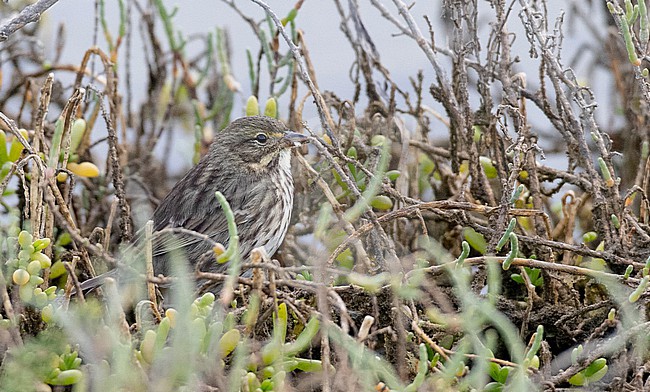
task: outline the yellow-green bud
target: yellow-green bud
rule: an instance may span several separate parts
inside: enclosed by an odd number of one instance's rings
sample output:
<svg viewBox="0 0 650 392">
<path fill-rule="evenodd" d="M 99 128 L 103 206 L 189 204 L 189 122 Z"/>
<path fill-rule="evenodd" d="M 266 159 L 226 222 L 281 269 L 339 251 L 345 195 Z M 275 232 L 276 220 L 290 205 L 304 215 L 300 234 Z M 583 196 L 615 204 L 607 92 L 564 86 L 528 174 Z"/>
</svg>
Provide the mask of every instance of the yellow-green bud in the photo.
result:
<svg viewBox="0 0 650 392">
<path fill-rule="evenodd" d="M 156 332 L 152 330 L 147 330 L 143 339 L 140 346 L 140 350 L 143 360 L 148 363 L 153 363 L 154 349 L 156 337 Z"/>
<path fill-rule="evenodd" d="M 55 378 L 49 381 L 50 384 L 63 386 L 77 384 L 83 377 L 83 372 L 77 369 L 69 369 L 60 372 Z"/>
<path fill-rule="evenodd" d="M 245 109 L 245 112 L 246 116 L 255 116 L 259 115 L 259 104 L 256 96 L 250 96 L 247 101 Z"/>
<path fill-rule="evenodd" d="M 389 210 L 393 205 L 392 198 L 391 200 L 388 196 L 382 195 L 377 195 L 371 199 L 370 204 L 373 208 L 380 210 Z"/>
<path fill-rule="evenodd" d="M 222 358 L 226 356 L 232 352 L 236 347 L 239 343 L 241 335 L 238 329 L 232 329 L 223 335 L 219 341 L 219 353 Z"/>
<path fill-rule="evenodd" d="M 171 308 L 170 308 L 166 310 L 165 314 L 168 319 L 169 319 L 171 328 L 174 328 L 176 324 L 177 313 L 178 313 L 175 309 Z"/>
<path fill-rule="evenodd" d="M 47 304 L 41 311 L 41 317 L 44 322 L 48 323 L 52 322 L 54 314 L 54 309 L 52 304 Z"/>
<path fill-rule="evenodd" d="M 26 269 L 29 274 L 34 275 L 40 273 L 41 269 L 41 262 L 37 260 L 33 260 L 28 264 Z"/>
<path fill-rule="evenodd" d="M 33 253 L 31 256 L 32 259 L 39 262 L 42 269 L 48 268 L 52 265 L 51 260 L 48 256 L 42 253 L 38 252 L 39 253 Z"/>
<path fill-rule="evenodd" d="M 14 283 L 20 286 L 22 286 L 28 283 L 30 279 L 31 276 L 30 276 L 29 272 L 24 269 L 17 269 L 13 274 L 12 276 Z"/>
<path fill-rule="evenodd" d="M 75 153 L 79 146 L 81 142 L 86 129 L 86 122 L 83 118 L 79 118 L 74 121 L 72 125 L 71 134 L 71 143 L 70 150 Z"/>
<path fill-rule="evenodd" d="M 269 117 L 276 118 L 278 117 L 277 106 L 277 102 L 275 98 L 271 97 L 267 101 L 265 105 L 264 115 Z"/>
<path fill-rule="evenodd" d="M 33 237 L 30 233 L 24 230 L 19 233 L 18 237 L 18 241 L 21 247 L 21 248 L 25 248 L 31 245 L 32 245 Z"/>
<path fill-rule="evenodd" d="M 27 302 L 31 301 L 33 297 L 33 286 L 29 285 L 30 284 L 26 284 L 19 287 L 19 296 L 22 301 Z"/>
<path fill-rule="evenodd" d="M 43 250 L 44 249 L 48 246 L 49 246 L 51 242 L 50 238 L 42 238 L 34 241 L 32 245 L 34 246 L 34 250 L 37 251 Z"/>
</svg>

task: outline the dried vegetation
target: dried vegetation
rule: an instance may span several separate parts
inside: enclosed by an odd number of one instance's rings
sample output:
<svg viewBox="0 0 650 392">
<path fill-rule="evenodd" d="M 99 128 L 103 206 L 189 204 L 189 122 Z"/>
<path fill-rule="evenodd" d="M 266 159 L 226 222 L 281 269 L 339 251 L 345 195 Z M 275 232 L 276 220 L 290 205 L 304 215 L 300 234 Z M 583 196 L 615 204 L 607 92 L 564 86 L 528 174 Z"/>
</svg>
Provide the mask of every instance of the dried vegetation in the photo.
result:
<svg viewBox="0 0 650 392">
<path fill-rule="evenodd" d="M 647 70 L 648 17 L 644 3 L 565 2 L 557 19 L 550 19 L 546 1 L 445 1 L 429 15 L 442 14 L 443 32 L 433 28 L 439 21 L 415 18 L 405 2 L 370 0 L 369 5 L 395 33 L 413 40 L 429 63 L 405 85 L 397 85 L 380 57 L 357 1 L 333 0 L 341 20 L 332 20 L 332 35 L 338 25 L 352 47 L 352 97 L 320 90 L 311 52 L 319 51 L 301 31 L 300 8 L 315 5 L 298 1 L 291 9 L 272 9 L 260 0 L 252 0 L 267 16 L 248 15 L 232 0 L 219 3 L 236 11 L 259 40 L 259 47 L 248 53 L 250 72 L 231 70 L 228 34 L 224 30 L 198 37 L 184 37 L 163 1 L 122 0 L 114 4 L 97 0 L 96 46 L 80 54 L 81 64 L 61 63 L 62 40 L 45 52 L 38 37 L 39 26 L 4 23 L 0 28 L 0 114 L 1 212 L 2 383 L 12 390 L 73 385 L 80 390 L 96 390 L 110 380 L 115 390 L 382 390 L 559 389 L 586 386 L 592 389 L 629 390 L 648 389 L 648 287 L 650 262 L 648 122 L 650 98 Z M 259 255 L 242 267 L 256 269 L 251 278 L 231 279 L 218 299 L 206 294 L 193 302 L 191 285 L 184 285 L 174 310 L 150 309 L 149 303 L 123 304 L 113 283 L 89 299 L 69 293 L 81 281 L 122 263 L 119 248 L 137 239 L 138 212 L 152 210 L 174 181 L 170 178 L 171 148 L 179 137 L 193 140 L 195 161 L 205 150 L 213 135 L 239 114 L 235 103 L 244 90 L 259 98 L 271 97 L 266 114 L 278 114 L 291 128 L 312 134 L 312 144 L 294 156 L 297 193 L 292 227 L 274 263 Z M 574 59 L 563 58 L 563 44 L 589 33 Z M 141 52 L 149 74 L 134 74 L 130 66 L 136 52 Z M 133 80 L 147 79 L 145 100 L 134 101 Z M 313 106 L 321 123 L 316 127 L 304 123 L 303 113 Z M 596 81 L 609 98 L 599 106 L 589 84 Z M 56 2 L 42 0 L 27 12 L 26 21 Z M 104 9 L 120 5 L 120 20 L 106 20 Z M 573 69 L 582 60 L 593 73 L 579 76 Z M 229 276 L 196 272 L 203 279 L 225 281 Z M 132 48 L 134 34 L 142 36 L 144 48 Z M 514 52 L 513 43 L 527 42 L 527 52 Z M 188 55 L 188 42 L 203 48 Z M 602 80 L 582 80 L 596 74 L 608 75 Z M 42 358 L 59 357 L 58 366 Z M 179 278 L 155 277 L 152 282 Z M 7 7 L 24 8 L 13 1 Z"/>
</svg>

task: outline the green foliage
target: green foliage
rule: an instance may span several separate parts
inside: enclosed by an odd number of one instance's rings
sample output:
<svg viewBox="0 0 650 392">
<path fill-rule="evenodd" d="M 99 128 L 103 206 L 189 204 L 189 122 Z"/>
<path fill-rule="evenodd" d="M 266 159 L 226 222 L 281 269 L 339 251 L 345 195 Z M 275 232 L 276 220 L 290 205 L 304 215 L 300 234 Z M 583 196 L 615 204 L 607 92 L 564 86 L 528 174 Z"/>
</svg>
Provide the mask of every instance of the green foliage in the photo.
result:
<svg viewBox="0 0 650 392">
<path fill-rule="evenodd" d="M 503 235 L 500 239 L 497 244 L 496 249 L 497 252 L 501 250 L 504 245 L 508 242 L 510 238 L 510 234 L 512 233 L 516 226 L 517 221 L 516 218 L 511 218 L 511 219 Z"/>
<path fill-rule="evenodd" d="M 40 144 L 36 155 L 19 162 L 25 146 L 0 129 L 0 182 L 12 170 L 17 174 L 3 190 L 2 208 L 10 212 L 0 218 L 0 253 L 3 257 L 1 294 L 0 334 L 11 346 L 2 363 L 0 384 L 3 390 L 45 389 L 43 384 L 77 390 L 198 390 L 208 388 L 255 391 L 291 390 L 305 380 L 353 380 L 350 390 L 388 389 L 398 391 L 437 390 L 533 390 L 549 374 L 539 371 L 542 344 L 558 356 L 569 332 L 601 323 L 599 334 L 610 328 L 641 336 L 625 343 L 646 358 L 644 319 L 637 310 L 647 305 L 650 258 L 641 269 L 639 255 L 645 255 L 646 199 L 641 188 L 619 189 L 626 167 L 643 167 L 649 151 L 647 140 L 616 158 L 606 133 L 589 117 L 596 103 L 581 101 L 591 93 L 578 77 L 549 59 L 546 47 L 539 51 L 532 30 L 548 24 L 525 22 L 532 52 L 545 59 L 534 74 L 523 68 L 512 86 L 527 89 L 525 82 L 538 74 L 555 83 L 553 89 L 535 92 L 535 102 L 555 125 L 589 125 L 570 130 L 569 171 L 560 171 L 540 164 L 541 150 L 523 127 L 538 128 L 525 109 L 528 93 L 499 107 L 484 99 L 479 109 L 463 96 L 478 96 L 463 83 L 465 63 L 488 94 L 500 92 L 492 83 L 495 55 L 477 63 L 475 51 L 433 50 L 433 55 L 454 58 L 453 81 L 447 86 L 442 73 L 428 87 L 421 74 L 412 80 L 413 90 L 390 81 L 388 70 L 369 52 L 355 50 L 351 75 L 355 90 L 353 97 L 326 94 L 322 128 L 333 127 L 331 138 L 315 126 L 315 139 L 324 141 L 304 157 L 314 170 L 299 170 L 294 217 L 298 223 L 281 252 L 282 266 L 274 262 L 239 277 L 249 261 L 238 258 L 237 214 L 219 192 L 216 196 L 228 218 L 229 247 L 214 247 L 215 263 L 228 263 L 227 276 L 213 279 L 225 287 L 221 299 L 210 293 L 197 297 L 179 259 L 162 318 L 120 281 L 90 294 L 85 303 L 56 294 L 56 286 L 68 276 L 63 261 L 75 260 L 80 279 L 90 274 L 89 262 L 103 270 L 104 252 L 122 261 L 119 241 L 133 196 L 116 189 L 125 178 L 133 184 L 142 177 L 154 198 L 163 193 L 147 177 L 156 160 L 170 129 L 187 129 L 194 139 L 193 158 L 197 163 L 214 133 L 229 123 L 233 107 L 248 96 L 243 113 L 302 121 L 304 75 L 298 65 L 313 66 L 307 56 L 298 64 L 279 33 L 283 25 L 302 53 L 309 54 L 299 29 L 301 0 L 290 6 L 278 26 L 269 15 L 261 20 L 248 19 L 260 47 L 246 50 L 250 91 L 242 92 L 229 53 L 242 54 L 238 37 L 229 42 L 226 29 L 217 27 L 202 35 L 187 36 L 178 28 L 177 10 L 158 0 L 139 11 L 151 16 L 155 30 L 142 23 L 146 48 L 152 50 L 147 101 L 140 107 L 122 87 L 140 76 L 121 73 L 127 63 L 120 48 L 128 37 L 130 3 L 119 0 L 119 21 L 109 21 L 111 2 L 98 2 L 98 28 L 110 53 L 88 52 L 94 67 L 53 63 L 39 58 L 36 72 L 1 85 L 4 102 L 19 126 L 31 126 L 20 134 Z M 74 71 L 83 87 L 96 86 L 86 101 L 54 122 L 36 116 L 63 104 L 57 93 L 49 109 L 35 95 L 41 70 Z M 635 66 L 647 57 L 648 19 L 645 3 L 626 0 L 623 8 L 608 3 L 623 36 L 629 59 Z M 607 357 L 586 364 L 581 346 L 574 352 L 573 369 L 580 372 L 554 386 L 591 386 L 607 373 Z M 547 339 L 539 323 L 552 326 L 554 313 L 541 293 L 580 307 L 610 301 L 615 308 L 592 309 L 587 316 L 599 322 L 585 324 L 580 309 L 557 308 L 567 322 Z M 80 158 L 92 155 L 103 161 L 102 148 L 88 149 L 106 142 L 119 151 L 119 163 L 109 160 L 105 178 Z M 48 185 L 57 169 L 96 175 L 98 179 Z M 352 6 L 344 23 L 355 23 L 354 45 L 371 44 Z M 645 85 L 636 86 L 630 99 L 637 118 L 643 118 Z M 503 272 L 522 254 L 529 254 L 539 268 L 524 267 L 513 274 Z M 30 204 L 42 196 L 43 222 L 28 232 L 34 212 Z M 648 71 L 635 68 L 634 83 L 643 83 Z M 573 244 L 582 231 L 585 245 L 601 239 L 596 248 Z M 543 278 L 543 270 L 563 285 L 560 291 Z M 321 101 L 309 85 L 304 102 Z M 496 231 L 492 224 L 510 219 L 504 232 Z M 519 285 L 529 281 L 537 290 L 502 281 L 509 276 Z M 48 204 L 58 189 L 65 203 Z M 576 157 L 573 143 L 586 150 L 589 156 Z M 434 112 L 440 102 L 452 119 Z M 570 91 L 570 104 L 561 107 L 564 91 Z M 494 247 L 499 256 L 488 254 L 487 236 Z M 470 35 L 455 34 L 477 49 Z M 455 259 L 449 252 L 461 243 L 460 255 Z M 362 109 L 363 90 L 372 101 Z M 454 17 L 456 4 L 442 5 Z M 101 133 L 111 126 L 118 139 Z M 45 165 L 45 173 L 35 172 L 36 163 Z M 122 313 L 136 302 L 134 315 Z M 243 15 L 236 2 L 224 2 Z M 470 25 L 471 18 L 450 27 Z M 562 197 L 557 209 L 546 208 Z M 105 115 L 106 127 L 96 126 Z M 398 14 L 408 18 L 408 8 Z"/>
<path fill-rule="evenodd" d="M 418 390 L 422 385 L 425 379 L 429 366 L 429 364 L 427 352 L 426 345 L 423 343 L 419 345 L 419 361 L 417 373 L 413 380 L 414 381 L 403 389 L 404 392 L 414 392 Z"/>
<path fill-rule="evenodd" d="M 53 385 L 59 385 L 63 386 L 68 385 L 73 385 L 81 381 L 83 374 L 80 368 L 82 361 L 82 359 L 78 357 L 78 351 L 72 351 L 71 347 L 68 344 L 62 354 L 57 357 L 54 362 L 56 365 L 44 381 L 48 384 Z"/>
<path fill-rule="evenodd" d="M 167 37 L 169 46 L 172 51 L 178 51 L 182 49 L 185 44 L 185 41 L 182 36 L 180 32 L 174 29 L 174 25 L 173 18 L 177 12 L 177 8 L 174 8 L 170 13 L 166 8 L 162 0 L 155 0 L 155 5 L 162 21 L 166 37 Z"/>
<path fill-rule="evenodd" d="M 481 156 L 480 159 L 480 163 L 488 179 L 493 179 L 497 177 L 497 170 L 494 165 L 492 161 L 489 157 Z"/>
<path fill-rule="evenodd" d="M 530 363 L 537 354 L 540 348 L 542 343 L 544 330 L 543 325 L 538 325 L 537 329 L 532 338 L 532 343 L 530 347 L 525 356 L 525 364 Z"/>
<path fill-rule="evenodd" d="M 517 256 L 519 251 L 518 238 L 514 231 L 509 233 L 510 246 L 511 250 L 510 251 L 503 262 L 502 266 L 504 270 L 508 270 L 514 260 Z"/>
<path fill-rule="evenodd" d="M 625 12 L 615 3 L 608 1 L 607 6 L 610 12 L 615 18 L 618 24 L 619 30 L 623 37 L 628 54 L 628 58 L 631 64 L 637 66 L 641 65 L 641 60 L 638 58 L 632 37 L 632 27 L 639 15 L 640 7 L 638 6 L 632 6 L 631 1 L 627 0 Z M 648 30 L 648 22 L 646 8 L 645 10 L 645 3 L 643 7 L 643 14 L 641 24 L 641 36 L 647 39 L 643 42 L 647 42 Z"/>
<path fill-rule="evenodd" d="M 392 207 L 392 201 L 387 200 L 387 196 L 376 198 L 378 193 L 389 163 L 390 153 L 390 143 L 386 143 L 381 146 L 381 154 L 375 172 L 370 179 L 367 179 L 366 173 L 359 169 L 352 163 L 348 163 L 347 167 L 351 175 L 351 178 L 355 180 L 356 186 L 362 193 L 359 199 L 352 197 L 352 193 L 348 187 L 348 184 L 343 181 L 336 172 L 334 177 L 338 176 L 338 184 L 346 191 L 345 195 L 356 201 L 354 205 L 345 212 L 344 218 L 348 221 L 354 221 L 374 202 L 377 209 L 388 209 Z M 348 150 L 347 156 L 352 159 L 357 160 L 357 154 L 356 148 L 352 147 Z"/>
<path fill-rule="evenodd" d="M 351 284 L 359 286 L 363 288 L 370 293 L 374 293 L 378 292 L 380 288 L 388 283 L 390 278 L 389 274 L 385 273 L 378 274 L 373 276 L 351 272 L 347 276 L 347 281 Z"/>
<path fill-rule="evenodd" d="M 613 187 L 615 183 L 614 179 L 613 179 L 610 171 L 606 164 L 606 163 L 602 157 L 598 157 L 597 162 L 604 180 L 607 187 Z"/>
<path fill-rule="evenodd" d="M 245 112 L 246 116 L 255 116 L 259 115 L 260 111 L 259 110 L 259 104 L 256 96 L 250 96 L 247 100 L 245 108 Z"/>
<path fill-rule="evenodd" d="M 635 290 L 629 295 L 628 299 L 630 303 L 634 303 L 638 301 L 643 293 L 644 293 L 648 286 L 650 276 L 644 276 L 639 284 Z"/>
<path fill-rule="evenodd" d="M 383 210 L 381 211 L 390 210 L 393 206 L 393 204 L 392 199 L 385 195 L 377 195 L 372 198 L 369 205 L 378 210 Z"/>
<path fill-rule="evenodd" d="M 620 229 L 620 222 L 618 218 L 615 214 L 611 214 L 610 218 L 611 218 L 612 225 L 613 225 L 616 230 Z"/>
<path fill-rule="evenodd" d="M 520 184 L 514 191 L 510 199 L 510 203 L 513 204 L 514 204 L 516 200 L 518 200 L 521 195 L 525 189 L 525 186 L 522 184 Z"/>
<path fill-rule="evenodd" d="M 14 162 L 18 160 L 22 151 L 24 147 L 17 137 L 14 136 L 9 144 L 9 150 L 7 150 L 7 137 L 4 131 L 0 130 L 0 167 L 4 167 L 8 162 Z M 23 137 L 27 139 L 28 135 L 26 130 L 23 129 L 19 131 Z"/>
<path fill-rule="evenodd" d="M 78 351 L 69 345 L 62 330 L 55 328 L 48 328 L 41 332 L 38 336 L 27 339 L 23 347 L 13 349 L 3 362 L 3 371 L 0 375 L 0 383 L 3 391 L 18 391 L 35 390 L 39 384 L 62 385 L 75 385 L 85 377 L 81 369 L 82 360 L 78 355 Z"/>
<path fill-rule="evenodd" d="M 489 383 L 485 386 L 484 391 L 495 391 L 493 392 L 501 391 L 505 388 L 507 381 L 509 375 L 513 368 L 509 366 L 502 366 L 493 362 L 489 362 L 489 376 L 495 381 Z"/>
<path fill-rule="evenodd" d="M 250 96 L 247 100 L 245 108 L 245 112 L 246 116 L 255 116 L 260 115 L 260 109 L 258 100 L 256 96 Z M 263 115 L 269 117 L 278 118 L 279 112 L 278 114 L 277 101 L 274 97 L 270 97 L 266 102 Z"/>
<path fill-rule="evenodd" d="M 274 118 L 278 118 L 278 114 L 277 101 L 275 98 L 271 97 L 267 101 L 265 105 L 264 114 L 265 116 Z"/>
<path fill-rule="evenodd" d="M 623 278 L 623 279 L 627 280 L 630 276 L 633 271 L 633 267 L 634 266 L 630 265 L 626 268 Z"/>
<path fill-rule="evenodd" d="M 249 337 L 238 328 L 237 319 L 233 313 L 220 316 L 214 294 L 208 293 L 194 300 L 188 309 L 169 308 L 159 323 L 143 331 L 136 350 L 124 345 L 123 338 L 104 336 L 104 344 L 113 344 L 115 348 L 107 347 L 108 360 L 87 364 L 100 379 L 95 381 L 102 382 L 101 377 L 120 378 L 133 389 L 148 382 L 144 373 L 130 373 L 134 365 L 154 375 L 171 361 L 176 363 L 182 358 L 192 359 L 182 367 L 166 373 L 157 381 L 161 385 L 187 384 L 191 372 L 213 372 L 216 365 L 221 373 L 228 371 L 232 374 L 247 374 L 244 378 L 233 378 L 243 388 L 247 385 L 257 385 L 264 390 L 281 390 L 286 373 L 296 371 L 317 373 L 322 370 L 321 360 L 302 358 L 298 356 L 310 348 L 313 340 L 320 332 L 320 321 L 314 316 L 293 335 L 288 328 L 290 322 L 297 325 L 295 320 L 290 320 L 286 304 L 278 304 L 278 312 L 274 318 L 271 340 L 262 347 L 257 357 L 248 351 Z M 41 374 L 40 379 L 51 385 L 69 385 L 77 383 L 84 377 L 78 352 L 64 345 L 57 348 L 52 345 L 67 341 L 59 336 L 48 344 L 38 343 L 39 348 L 48 358 L 59 349 L 56 360 L 45 360 L 40 367 L 29 365 Z M 89 304 L 86 310 L 80 309 L 85 315 L 84 324 L 70 324 L 64 318 L 70 311 L 56 310 L 56 325 L 41 334 L 43 338 L 60 333 L 60 326 L 74 327 L 79 338 L 80 328 L 89 328 L 86 333 L 107 328 L 99 314 Z M 34 348 L 31 344 L 15 353 L 16 371 L 21 367 L 20 362 L 33 357 Z M 13 365 L 8 365 L 6 377 L 15 377 Z"/>
<path fill-rule="evenodd" d="M 589 243 L 594 241 L 598 238 L 598 234 L 597 233 L 593 231 L 589 231 L 589 232 L 584 233 L 582 237 L 584 243 Z"/>
<path fill-rule="evenodd" d="M 523 267 L 531 283 L 536 287 L 542 287 L 544 283 L 543 277 L 541 273 L 541 269 L 527 267 Z M 511 279 L 517 283 L 524 284 L 524 280 L 520 274 L 514 273 L 511 275 Z"/>
<path fill-rule="evenodd" d="M 99 19 L 104 35 L 105 40 L 108 45 L 110 53 L 114 54 L 116 53 L 125 34 L 127 21 L 126 8 L 123 0 L 118 1 L 120 20 L 118 31 L 118 35 L 114 40 L 113 38 L 108 25 L 109 23 L 106 17 L 105 6 L 105 0 L 100 0 L 98 4 L 99 6 Z"/>
<path fill-rule="evenodd" d="M 468 242 L 467 241 L 463 241 L 461 246 L 462 250 L 460 256 L 456 259 L 456 263 L 457 267 L 461 267 L 465 260 L 469 255 L 470 251 L 470 246 Z"/>
<path fill-rule="evenodd" d="M 4 181 L 11 169 L 13 163 L 17 161 L 20 157 L 24 147 L 17 137 L 13 136 L 10 143 L 8 142 L 6 133 L 2 130 L 0 130 L 0 182 Z M 19 131 L 23 137 L 27 139 L 28 135 L 26 130 L 22 129 Z M 0 196 L 8 196 L 12 192 L 8 190 L 5 190 L 3 195 Z"/>
<path fill-rule="evenodd" d="M 483 255 L 487 252 L 487 242 L 482 234 L 478 233 L 473 229 L 468 227 L 463 229 L 463 236 L 465 240 L 471 247 Z"/>
<path fill-rule="evenodd" d="M 19 294 L 22 301 L 32 303 L 40 308 L 44 307 L 50 301 L 54 300 L 56 296 L 56 286 L 48 287 L 44 292 L 39 286 L 44 282 L 42 270 L 49 268 L 52 264 L 51 259 L 41 252 L 51 243 L 49 238 L 38 239 L 34 240 L 33 236 L 29 232 L 22 230 L 17 237 L 11 237 L 7 239 L 9 247 L 14 248 L 17 244 L 19 248 L 18 254 L 10 258 L 5 262 L 7 273 L 11 275 L 13 283 L 19 286 Z"/>
<path fill-rule="evenodd" d="M 223 253 L 217 256 L 216 262 L 221 264 L 234 259 L 237 255 L 239 244 L 239 239 L 234 214 L 228 202 L 221 192 L 217 191 L 215 195 L 223 210 L 228 223 L 229 241 L 227 250 Z"/>
<path fill-rule="evenodd" d="M 420 173 L 418 180 L 419 193 L 422 194 L 428 190 L 432 188 L 429 182 L 430 177 L 435 175 L 435 164 L 433 160 L 428 156 L 424 154 L 418 154 L 418 173 Z"/>
<path fill-rule="evenodd" d="M 578 386 L 587 386 L 592 383 L 598 381 L 604 377 L 608 370 L 607 361 L 605 358 L 598 358 L 592 362 L 585 368 L 571 377 L 568 381 L 571 385 Z M 578 362 L 578 359 L 582 354 L 584 346 L 580 345 L 573 349 L 571 354 L 572 364 L 577 366 Z"/>
</svg>

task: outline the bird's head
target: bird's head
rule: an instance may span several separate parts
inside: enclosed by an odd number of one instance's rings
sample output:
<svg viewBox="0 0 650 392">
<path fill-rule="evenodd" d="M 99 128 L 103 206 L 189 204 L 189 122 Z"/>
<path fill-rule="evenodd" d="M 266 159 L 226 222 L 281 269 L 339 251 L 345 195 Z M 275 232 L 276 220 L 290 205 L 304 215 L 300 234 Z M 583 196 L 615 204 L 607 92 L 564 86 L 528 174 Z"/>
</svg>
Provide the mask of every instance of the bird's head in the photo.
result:
<svg viewBox="0 0 650 392">
<path fill-rule="evenodd" d="M 289 150 L 293 147 L 306 143 L 309 139 L 301 134 L 289 131 L 283 123 L 271 117 L 259 116 L 249 116 L 237 119 L 222 131 L 217 133 L 212 147 L 217 150 L 219 154 L 230 154 L 231 158 L 240 162 L 249 169 L 257 172 L 265 170 L 278 163 L 283 155 L 288 166 Z"/>
</svg>

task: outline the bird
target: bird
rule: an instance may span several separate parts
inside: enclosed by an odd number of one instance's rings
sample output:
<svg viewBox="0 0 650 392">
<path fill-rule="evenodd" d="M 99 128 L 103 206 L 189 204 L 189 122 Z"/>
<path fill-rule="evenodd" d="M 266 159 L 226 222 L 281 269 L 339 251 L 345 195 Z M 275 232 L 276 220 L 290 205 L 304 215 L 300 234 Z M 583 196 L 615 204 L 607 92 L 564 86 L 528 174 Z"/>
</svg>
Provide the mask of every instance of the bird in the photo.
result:
<svg viewBox="0 0 650 392">
<path fill-rule="evenodd" d="M 235 120 L 224 129 L 216 133 L 207 154 L 174 185 L 155 210 L 152 217 L 154 233 L 167 229 L 183 228 L 182 232 L 169 233 L 157 237 L 153 244 L 153 260 L 154 274 L 168 276 L 174 271 L 172 264 L 178 260 L 186 260 L 192 268 L 199 266 L 203 272 L 224 272 L 228 265 L 217 263 L 212 250 L 215 242 L 227 247 L 229 243 L 228 223 L 223 210 L 215 195 L 217 191 L 222 193 L 233 212 L 239 238 L 238 250 L 242 260 L 247 261 L 253 249 L 263 247 L 268 255 L 273 255 L 280 246 L 288 230 L 293 206 L 294 188 L 291 170 L 291 149 L 309 141 L 307 136 L 290 130 L 279 120 L 264 116 L 247 116 Z M 81 283 L 82 290 L 98 286 L 104 279 L 93 278 Z M 200 236 L 192 235 L 188 231 L 200 233 L 212 240 L 208 241 Z"/>
</svg>

